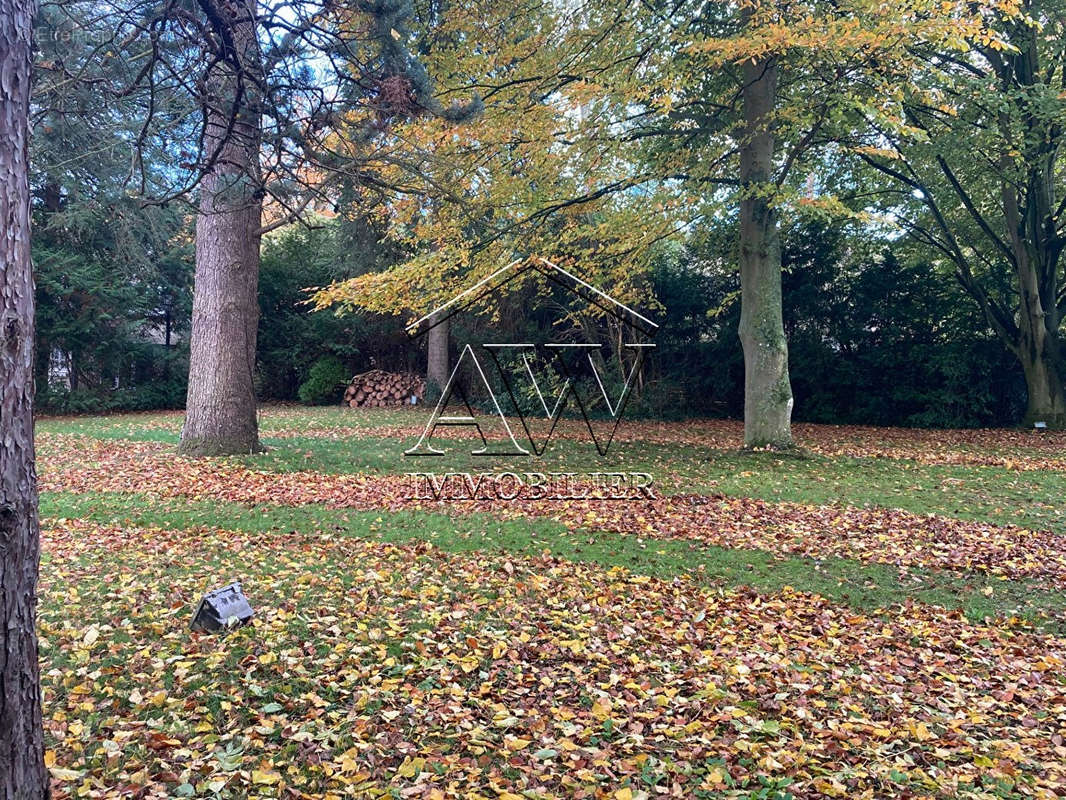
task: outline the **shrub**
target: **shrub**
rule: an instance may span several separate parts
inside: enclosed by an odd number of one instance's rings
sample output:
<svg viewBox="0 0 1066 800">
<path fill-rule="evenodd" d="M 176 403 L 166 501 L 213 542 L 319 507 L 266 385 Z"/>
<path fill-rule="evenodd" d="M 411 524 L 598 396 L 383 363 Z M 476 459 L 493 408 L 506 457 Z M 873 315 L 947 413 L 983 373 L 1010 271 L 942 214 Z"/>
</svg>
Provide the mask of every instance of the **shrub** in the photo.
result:
<svg viewBox="0 0 1066 800">
<path fill-rule="evenodd" d="M 309 405 L 336 402 L 338 398 L 338 393 L 350 378 L 350 371 L 338 358 L 328 356 L 319 359 L 312 365 L 307 380 L 302 383 L 298 390 L 298 397 L 301 402 Z"/>
</svg>

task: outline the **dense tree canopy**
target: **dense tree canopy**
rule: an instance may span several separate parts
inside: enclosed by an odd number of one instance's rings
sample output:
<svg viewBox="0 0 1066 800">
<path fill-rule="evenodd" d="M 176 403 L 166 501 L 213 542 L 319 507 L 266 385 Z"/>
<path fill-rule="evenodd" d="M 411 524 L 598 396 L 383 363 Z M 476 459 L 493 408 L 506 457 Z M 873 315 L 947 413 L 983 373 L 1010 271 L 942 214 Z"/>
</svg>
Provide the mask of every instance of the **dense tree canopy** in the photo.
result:
<svg viewBox="0 0 1066 800">
<path fill-rule="evenodd" d="M 748 386 L 748 399 L 772 398 L 780 430 L 794 392 L 797 417 L 972 424 L 1016 419 L 1019 375 L 1028 378 L 1029 413 L 1055 422 L 1061 285 L 1062 11 L 1052 3 L 676 3 L 567 5 L 479 0 L 475 9 L 446 2 L 391 2 L 262 10 L 259 37 L 265 72 L 255 93 L 265 99 L 260 159 L 265 231 L 298 219 L 310 229 L 267 242 L 253 383 L 264 396 L 295 399 L 315 360 L 333 358 L 352 371 L 374 362 L 409 370 L 419 362 L 395 335 L 406 322 L 517 257 L 537 253 L 576 270 L 612 295 L 661 316 L 668 337 L 699 336 L 683 360 L 652 359 L 646 368 L 667 383 L 698 385 L 703 413 L 740 413 L 734 327 L 748 329 L 750 353 L 780 348 L 771 375 L 779 390 Z M 195 32 L 216 23 L 145 4 L 129 4 L 117 19 L 106 7 L 70 0 L 43 7 L 33 118 L 37 168 L 33 176 L 41 328 L 37 370 L 44 403 L 67 408 L 172 404 L 181 396 L 190 330 L 192 214 L 204 167 L 214 159 L 201 137 L 201 90 L 187 78 L 201 58 Z M 920 339 L 940 355 L 980 342 L 982 361 L 951 389 L 927 373 L 904 382 L 915 401 L 869 404 L 814 391 L 807 357 L 837 368 L 839 387 L 870 368 L 853 360 L 870 346 L 905 355 Z M 932 318 L 915 302 L 893 307 L 895 338 L 864 312 L 863 291 L 880 283 L 929 293 Z M 804 263 L 796 231 L 826 229 L 852 265 L 836 273 L 822 256 Z M 452 331 L 451 348 L 512 313 L 498 302 Z M 607 324 L 596 307 L 558 309 L 579 329 Z M 839 297 L 811 305 L 797 322 L 797 301 L 830 287 Z M 761 276 L 744 291 L 735 276 L 745 262 Z M 307 287 L 319 287 L 315 313 L 302 304 Z M 997 337 L 1018 366 L 1002 359 L 988 337 Z M 545 321 L 542 336 L 557 336 L 567 327 Z M 729 223 L 743 209 L 748 228 Z M 132 57 L 147 43 L 151 58 Z M 333 321 L 328 306 L 349 315 Z"/>
<path fill-rule="evenodd" d="M 1066 264 L 1061 256 L 1066 243 L 1066 201 L 1062 189 L 1066 163 L 1066 5 L 1039 1 L 987 12 L 989 36 L 964 50 L 941 50 L 920 42 L 911 48 L 916 60 L 910 81 L 901 82 L 893 97 L 895 119 L 874 117 L 858 133 L 860 155 L 879 175 L 884 206 L 934 259 L 945 264 L 983 313 L 987 324 L 1017 358 L 1023 370 L 1029 391 L 1027 420 L 1061 425 L 1066 418 L 1063 353 L 1058 334 L 1066 300 Z"/>
</svg>

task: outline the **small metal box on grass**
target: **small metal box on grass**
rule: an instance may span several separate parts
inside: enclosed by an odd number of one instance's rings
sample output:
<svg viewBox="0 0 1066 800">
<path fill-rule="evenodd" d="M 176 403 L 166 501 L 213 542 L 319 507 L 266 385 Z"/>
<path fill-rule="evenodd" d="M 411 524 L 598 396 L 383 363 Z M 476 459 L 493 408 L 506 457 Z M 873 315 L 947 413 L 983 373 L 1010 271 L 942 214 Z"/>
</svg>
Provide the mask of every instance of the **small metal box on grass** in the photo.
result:
<svg viewBox="0 0 1066 800">
<path fill-rule="evenodd" d="M 245 625 L 253 618 L 254 612 L 242 591 L 240 582 L 236 582 L 205 594 L 198 607 L 191 624 L 191 629 L 197 631 L 214 632 Z"/>
</svg>

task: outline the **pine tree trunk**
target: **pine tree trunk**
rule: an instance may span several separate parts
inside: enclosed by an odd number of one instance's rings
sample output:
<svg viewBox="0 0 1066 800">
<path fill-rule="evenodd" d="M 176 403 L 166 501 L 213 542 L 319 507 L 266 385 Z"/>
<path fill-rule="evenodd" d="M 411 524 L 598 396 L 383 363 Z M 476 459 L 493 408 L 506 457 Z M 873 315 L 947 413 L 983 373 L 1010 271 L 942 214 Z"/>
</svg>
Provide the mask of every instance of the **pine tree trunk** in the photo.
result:
<svg viewBox="0 0 1066 800">
<path fill-rule="evenodd" d="M 783 325 L 780 234 L 777 214 L 768 196 L 772 181 L 775 140 L 770 124 L 776 102 L 777 64 L 770 58 L 745 63 L 743 67 L 743 102 L 746 134 L 740 149 L 740 175 L 743 194 L 740 206 L 740 250 L 741 314 L 739 328 L 745 363 L 745 446 L 784 448 L 792 445 L 790 423 L 793 400 L 789 379 L 787 345 Z"/>
<path fill-rule="evenodd" d="M 34 291 L 30 255 L 28 160 L 28 124 L 33 3 L 26 0 L 0 0 L 0 626 L 0 798 L 7 800 L 39 800 L 49 795 L 49 779 L 44 763 L 42 715 L 36 630 L 36 589 L 39 566 L 39 535 L 33 431 Z"/>
<path fill-rule="evenodd" d="M 260 90 L 256 83 L 261 70 L 261 57 L 256 37 L 255 0 L 230 0 L 219 5 L 222 22 L 230 30 L 242 75 L 227 61 L 218 61 L 208 74 L 208 114 L 205 137 L 205 155 L 219 154 L 203 177 L 196 233 L 196 256 L 187 409 L 179 451 L 185 454 L 211 456 L 259 451 L 254 374 L 258 314 L 257 289 L 259 268 L 262 195 L 259 162 L 261 123 Z"/>
<path fill-rule="evenodd" d="M 427 331 L 427 385 L 434 388 L 438 393 L 445 387 L 450 376 L 449 367 L 449 334 L 450 320 L 444 320 Z"/>
</svg>

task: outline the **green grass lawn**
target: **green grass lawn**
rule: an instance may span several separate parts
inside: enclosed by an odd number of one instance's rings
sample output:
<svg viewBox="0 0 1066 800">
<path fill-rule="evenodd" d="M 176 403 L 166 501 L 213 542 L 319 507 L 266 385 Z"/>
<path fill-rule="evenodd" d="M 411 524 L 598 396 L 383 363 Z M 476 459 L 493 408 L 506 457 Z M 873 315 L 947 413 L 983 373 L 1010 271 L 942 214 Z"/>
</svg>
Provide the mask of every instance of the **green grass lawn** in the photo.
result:
<svg viewBox="0 0 1066 800">
<path fill-rule="evenodd" d="M 1059 784 L 1053 774 L 1003 756 L 993 743 L 1023 735 L 995 727 L 979 740 L 939 739 L 963 710 L 926 703 L 914 669 L 962 659 L 956 670 L 976 670 L 972 685 L 994 684 L 1004 667 L 983 648 L 1050 665 L 1065 651 L 1066 595 L 1051 581 L 929 567 L 907 568 L 831 556 L 808 558 L 707 544 L 692 538 L 653 538 L 567 525 L 547 517 L 508 519 L 476 511 L 353 509 L 160 496 L 132 484 L 129 492 L 57 490 L 43 493 L 42 619 L 46 722 L 57 797 L 268 797 L 430 797 L 545 798 L 584 792 L 591 797 L 653 797 L 658 786 L 692 797 L 781 798 L 867 789 L 877 796 L 1023 797 Z M 1063 533 L 1066 473 L 852 455 L 744 453 L 679 443 L 618 442 L 604 460 L 584 441 L 560 441 L 527 468 L 541 472 L 640 471 L 654 474 L 658 491 L 890 509 Z M 265 453 L 213 462 L 220 466 L 316 476 L 517 469 L 514 463 L 454 453 L 429 463 L 402 456 L 407 443 L 380 431 L 412 425 L 410 411 L 268 410 L 262 416 Z M 125 440 L 176 445 L 181 418 L 173 413 L 41 420 L 42 475 L 62 468 L 69 435 L 99 439 L 121 458 Z M 203 590 L 240 578 L 260 613 L 256 625 L 225 637 L 189 637 L 187 621 Z M 988 725 L 1025 724 L 1052 748 L 1055 700 L 1034 693 L 1034 682 L 985 718 Z M 828 757 L 815 745 L 828 724 L 857 723 L 854 756 Z M 773 670 L 753 684 L 735 684 L 758 653 L 798 671 L 774 689 Z M 708 661 L 686 644 L 697 628 L 720 624 L 711 653 L 736 646 L 738 654 Z M 821 678 L 806 679 L 807 670 L 834 677 L 813 717 L 791 714 Z M 903 676 L 883 691 L 908 698 L 894 713 L 872 702 L 889 676 Z M 867 673 L 863 655 L 890 653 L 895 666 Z M 874 681 L 870 702 L 856 689 L 850 679 Z M 1066 687 L 1063 672 L 1048 671 L 1046 687 Z M 626 732 L 642 718 L 656 738 Z M 695 701 L 720 710 L 715 718 L 686 706 Z M 917 754 L 911 766 L 883 752 Z M 782 650 L 783 636 L 808 644 Z M 412 710 L 434 708 L 424 723 Z"/>
<path fill-rule="evenodd" d="M 40 510 L 45 519 L 76 518 L 108 524 L 169 529 L 209 528 L 270 534 L 297 531 L 318 531 L 389 542 L 425 541 L 448 552 L 482 551 L 530 556 L 545 554 L 606 567 L 620 566 L 640 574 L 667 579 L 682 575 L 712 584 L 774 590 L 787 586 L 816 593 L 867 612 L 911 599 L 962 610 L 971 620 L 1018 615 L 1051 630 L 1066 632 L 1066 595 L 1033 582 L 1005 581 L 979 574 L 961 575 L 930 570 L 910 569 L 905 576 L 892 567 L 839 558 L 811 559 L 774 556 L 757 550 L 726 549 L 689 541 L 649 540 L 635 536 L 588 530 L 575 532 L 552 520 L 501 520 L 482 514 L 454 516 L 424 512 L 361 512 L 311 505 L 298 507 L 258 506 L 180 499 L 162 499 L 115 493 L 91 495 L 44 495 Z"/>
<path fill-rule="evenodd" d="M 519 470 L 586 472 L 617 469 L 652 473 L 658 492 L 716 494 L 791 502 L 892 508 L 1066 533 L 1066 472 L 1014 471 L 992 466 L 928 465 L 904 459 L 753 453 L 619 440 L 604 458 L 587 442 L 556 439 L 543 458 L 507 460 L 467 455 L 470 444 L 448 442 L 448 455 L 438 458 L 406 458 L 407 440 L 374 436 L 375 427 L 409 426 L 422 419 L 406 410 L 350 411 L 336 408 L 288 409 L 263 414 L 265 453 L 228 459 L 232 463 L 278 472 L 311 471 L 327 474 Z M 659 577 L 691 572 L 709 581 L 771 589 L 787 585 L 818 592 L 860 608 L 871 608 L 911 598 L 964 609 L 971 618 L 1018 614 L 1058 627 L 1064 602 L 1061 593 L 1026 582 L 1006 582 L 981 576 L 914 570 L 902 578 L 895 568 L 830 558 L 816 563 L 808 559 L 775 557 L 758 551 L 710 548 L 690 542 L 648 542 L 595 530 L 578 537 L 549 521 L 507 526 L 482 516 L 418 523 L 394 514 L 375 533 L 375 537 L 423 538 L 447 550 L 480 548 L 529 554 L 545 550 L 564 558 L 625 566 Z M 59 495 L 42 498 L 42 512 L 46 518 L 71 517 L 171 528 L 198 526 L 246 530 L 253 524 L 264 530 L 343 529 L 351 535 L 368 535 L 360 516 L 316 506 L 246 508 L 238 505 L 171 500 L 151 502 L 135 495 Z M 169 413 L 47 420 L 39 424 L 39 432 L 177 444 L 181 416 Z M 276 438 L 269 433 L 339 425 L 360 432 L 343 439 L 291 436 Z"/>
<path fill-rule="evenodd" d="M 237 462 L 272 471 L 314 471 L 334 474 L 357 473 L 400 474 L 410 472 L 533 470 L 543 472 L 643 471 L 652 475 L 661 492 L 715 494 L 817 504 L 837 503 L 862 507 L 887 507 L 1066 533 L 1066 471 L 1016 471 L 994 466 L 937 465 L 902 459 L 839 456 L 831 458 L 808 453 L 793 456 L 702 448 L 685 444 L 656 444 L 616 441 L 605 458 L 600 456 L 590 442 L 556 439 L 542 458 L 499 459 L 469 456 L 470 444 L 450 443 L 446 457 L 418 458 L 403 455 L 415 439 L 374 436 L 375 426 L 412 426 L 425 418 L 402 410 L 348 410 L 311 408 L 300 412 L 290 409 L 263 415 L 262 440 L 267 449 L 263 454 L 236 458 Z M 178 444 L 181 417 L 172 413 L 46 420 L 38 424 L 41 432 Z M 291 436 L 275 438 L 270 433 L 341 424 L 361 432 L 343 439 Z M 1012 447 L 1010 452 L 1023 460 L 1027 454 Z"/>
</svg>

